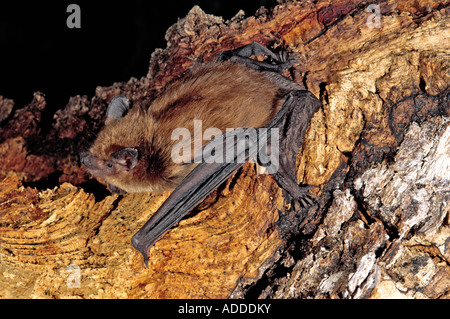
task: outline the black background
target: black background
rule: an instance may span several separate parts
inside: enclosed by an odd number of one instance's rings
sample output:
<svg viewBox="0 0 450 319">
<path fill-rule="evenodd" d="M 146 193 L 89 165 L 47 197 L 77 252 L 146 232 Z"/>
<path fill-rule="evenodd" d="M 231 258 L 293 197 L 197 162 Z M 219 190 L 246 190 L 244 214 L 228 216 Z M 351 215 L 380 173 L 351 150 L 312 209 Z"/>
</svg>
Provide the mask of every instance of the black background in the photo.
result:
<svg viewBox="0 0 450 319">
<path fill-rule="evenodd" d="M 123 1 L 82 1 L 78 0 L 60 1 L 13 1 L 9 3 L 2 1 L 0 5 L 0 95 L 15 100 L 15 109 L 20 108 L 31 102 L 34 92 L 39 91 L 46 95 L 47 113 L 51 117 L 53 112 L 65 106 L 70 96 L 87 94 L 89 98 L 94 95 L 96 86 L 108 86 L 119 81 L 127 81 L 132 77 L 139 78 L 147 74 L 150 57 L 155 48 L 166 48 L 164 36 L 167 28 L 185 16 L 194 5 L 199 5 L 205 12 L 230 19 L 242 8 L 247 16 L 253 15 L 258 8 L 263 5 L 270 8 L 276 5 L 276 0 L 253 0 L 249 1 L 237 0 L 220 0 L 174 1 L 170 0 L 154 1 L 133 0 Z M 67 16 L 67 6 L 72 3 L 78 4 L 81 9 L 81 29 L 69 29 L 66 24 Z"/>
</svg>

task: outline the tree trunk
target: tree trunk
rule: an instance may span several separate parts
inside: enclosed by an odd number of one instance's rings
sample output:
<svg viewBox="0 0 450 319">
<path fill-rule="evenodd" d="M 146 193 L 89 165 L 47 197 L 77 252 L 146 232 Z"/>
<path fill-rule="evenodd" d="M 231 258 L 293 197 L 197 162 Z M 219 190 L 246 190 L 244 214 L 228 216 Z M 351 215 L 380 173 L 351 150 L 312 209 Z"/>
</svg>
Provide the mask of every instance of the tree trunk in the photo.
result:
<svg viewBox="0 0 450 319">
<path fill-rule="evenodd" d="M 383 1 L 319 0 L 306 2 L 285 2 L 269 11 L 261 8 L 254 16 L 246 18 L 240 13 L 229 21 L 204 13 L 198 6 L 166 32 L 167 48 L 156 50 L 151 56 L 149 72 L 146 77 L 99 88 L 91 99 L 85 96 L 72 97 L 66 107 L 56 113 L 50 130 L 41 127 L 41 115 L 46 106 L 45 97 L 38 92 L 30 104 L 12 113 L 13 101 L 0 97 L 0 181 L 0 297 L 17 298 L 226 298 L 385 298 L 389 297 L 450 298 L 450 242 L 449 209 L 450 173 L 449 78 L 450 54 L 449 1 Z M 194 62 L 212 60 L 217 53 L 244 45 L 253 41 L 274 47 L 283 45 L 301 57 L 289 76 L 318 97 L 324 105 L 312 119 L 304 145 L 298 154 L 298 182 L 318 186 L 319 204 L 306 211 L 295 211 L 285 203 L 282 192 L 270 175 L 256 175 L 253 164 L 247 164 L 157 242 L 150 251 L 149 268 L 145 268 L 142 257 L 130 244 L 131 237 L 167 198 L 169 193 L 112 195 L 100 184 L 90 179 L 78 161 L 78 153 L 87 147 L 102 126 L 107 103 L 115 94 L 125 94 L 135 103 L 152 98 L 169 82 L 185 72 Z"/>
</svg>

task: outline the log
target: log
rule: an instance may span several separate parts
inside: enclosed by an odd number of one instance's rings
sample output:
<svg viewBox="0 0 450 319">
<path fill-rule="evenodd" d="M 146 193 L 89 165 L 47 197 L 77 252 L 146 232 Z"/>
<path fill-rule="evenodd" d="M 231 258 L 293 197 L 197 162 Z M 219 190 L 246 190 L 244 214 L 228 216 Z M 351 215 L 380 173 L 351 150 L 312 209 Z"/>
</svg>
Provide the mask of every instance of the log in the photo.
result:
<svg viewBox="0 0 450 319">
<path fill-rule="evenodd" d="M 450 28 L 449 1 L 392 1 L 317 0 L 308 2 L 286 1 L 269 10 L 262 7 L 254 16 L 246 17 L 242 11 L 229 21 L 205 13 L 197 5 L 166 32 L 167 47 L 152 52 L 148 74 L 144 77 L 106 87 L 98 87 L 93 97 L 77 96 L 71 98 L 65 108 L 56 112 L 50 129 L 41 126 L 41 115 L 46 106 L 45 96 L 37 91 L 30 104 L 14 110 L 12 101 L 0 96 L 0 298 L 409 298 L 450 298 L 450 227 L 449 214 L 450 168 L 449 82 Z M 290 76 L 318 97 L 324 105 L 312 119 L 304 145 L 299 151 L 297 182 L 318 186 L 318 205 L 308 210 L 295 211 L 285 201 L 281 190 L 270 175 L 257 175 L 253 164 L 247 164 L 160 239 L 150 251 L 149 268 L 145 268 L 140 254 L 130 246 L 131 237 L 168 197 L 169 193 L 112 195 L 99 183 L 91 179 L 79 163 L 78 153 L 87 147 L 103 124 L 107 102 L 116 94 L 124 94 L 132 101 L 150 100 L 169 83 L 175 80 L 197 61 L 211 61 L 218 52 L 238 47 L 254 41 L 276 48 L 282 46 L 300 55 L 300 63 L 291 70 Z"/>
</svg>

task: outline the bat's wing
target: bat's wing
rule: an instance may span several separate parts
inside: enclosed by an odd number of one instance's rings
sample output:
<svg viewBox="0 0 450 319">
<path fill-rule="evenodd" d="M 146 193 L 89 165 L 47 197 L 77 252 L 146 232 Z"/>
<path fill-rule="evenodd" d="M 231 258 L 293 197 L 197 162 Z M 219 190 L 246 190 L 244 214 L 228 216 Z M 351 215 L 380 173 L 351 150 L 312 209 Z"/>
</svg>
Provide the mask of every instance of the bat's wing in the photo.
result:
<svg viewBox="0 0 450 319">
<path fill-rule="evenodd" d="M 260 148 L 266 144 L 271 131 L 269 129 L 260 131 L 250 128 L 248 129 L 238 129 L 224 134 L 216 138 L 205 147 L 216 151 L 220 149 L 224 150 L 224 154 L 227 158 L 219 162 L 212 161 L 212 155 L 207 152 L 203 154 L 203 161 L 189 174 L 185 178 L 171 194 L 168 198 L 157 211 L 137 233 L 132 237 L 132 245 L 144 255 L 144 262 L 148 267 L 148 251 L 160 237 L 187 214 L 192 209 L 226 180 L 247 161 L 256 156 Z"/>
</svg>

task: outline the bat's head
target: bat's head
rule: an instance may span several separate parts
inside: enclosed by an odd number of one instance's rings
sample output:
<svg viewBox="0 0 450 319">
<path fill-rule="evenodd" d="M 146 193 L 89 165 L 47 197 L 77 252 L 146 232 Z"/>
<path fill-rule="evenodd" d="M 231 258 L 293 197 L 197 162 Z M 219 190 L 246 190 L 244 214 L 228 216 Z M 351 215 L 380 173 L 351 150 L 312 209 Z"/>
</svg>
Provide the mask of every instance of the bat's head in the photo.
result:
<svg viewBox="0 0 450 319">
<path fill-rule="evenodd" d="M 134 148 L 124 148 L 110 154 L 110 156 L 97 156 L 91 151 L 82 152 L 80 155 L 80 159 L 87 169 L 89 173 L 95 177 L 103 179 L 109 183 L 111 191 L 121 194 L 127 191 L 115 185 L 121 185 L 123 181 L 127 179 L 127 175 L 131 177 L 132 173 L 131 173 L 138 161 L 139 151 Z"/>
<path fill-rule="evenodd" d="M 144 158 L 143 150 L 145 149 L 145 131 L 149 128 L 145 123 L 145 111 L 137 107 L 129 110 L 129 102 L 124 96 L 118 95 L 110 103 L 107 110 L 105 126 L 98 135 L 95 141 L 89 150 L 80 154 L 81 163 L 85 166 L 89 173 L 95 177 L 106 181 L 109 185 L 111 191 L 118 193 L 148 191 L 148 183 L 142 175 L 146 173 L 148 163 Z"/>
</svg>

